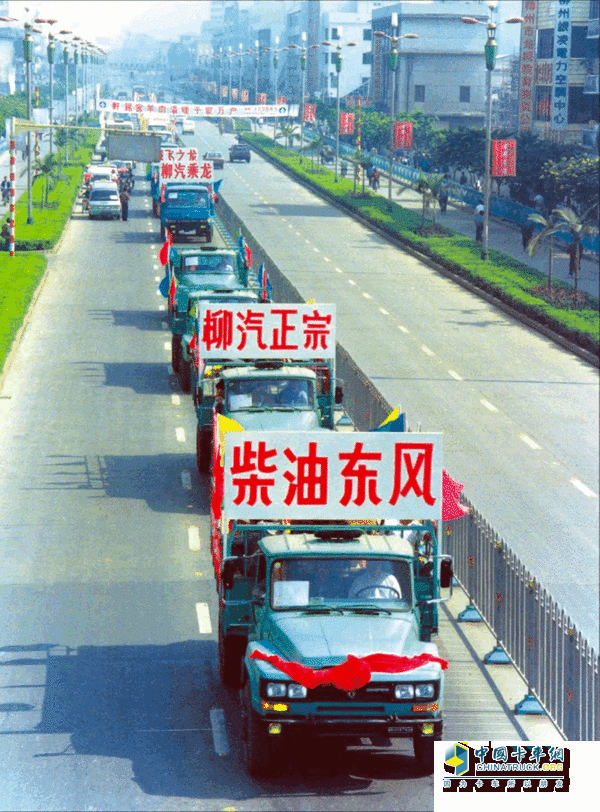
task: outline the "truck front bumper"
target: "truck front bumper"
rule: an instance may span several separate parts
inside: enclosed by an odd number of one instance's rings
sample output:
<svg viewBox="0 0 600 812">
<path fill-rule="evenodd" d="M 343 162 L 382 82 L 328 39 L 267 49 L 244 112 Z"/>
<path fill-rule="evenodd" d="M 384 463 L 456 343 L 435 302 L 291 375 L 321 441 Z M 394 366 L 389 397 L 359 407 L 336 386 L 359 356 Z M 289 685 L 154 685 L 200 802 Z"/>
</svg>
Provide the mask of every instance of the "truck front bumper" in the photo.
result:
<svg viewBox="0 0 600 812">
<path fill-rule="evenodd" d="M 280 725 L 281 734 L 287 737 L 309 734 L 314 736 L 355 737 L 384 736 L 390 738 L 414 739 L 418 737 L 441 738 L 443 730 L 443 718 L 439 716 L 434 718 L 430 717 L 365 716 L 352 718 L 345 718 L 324 715 L 301 717 L 284 716 L 281 714 L 269 713 L 260 716 L 267 728 Z"/>
</svg>

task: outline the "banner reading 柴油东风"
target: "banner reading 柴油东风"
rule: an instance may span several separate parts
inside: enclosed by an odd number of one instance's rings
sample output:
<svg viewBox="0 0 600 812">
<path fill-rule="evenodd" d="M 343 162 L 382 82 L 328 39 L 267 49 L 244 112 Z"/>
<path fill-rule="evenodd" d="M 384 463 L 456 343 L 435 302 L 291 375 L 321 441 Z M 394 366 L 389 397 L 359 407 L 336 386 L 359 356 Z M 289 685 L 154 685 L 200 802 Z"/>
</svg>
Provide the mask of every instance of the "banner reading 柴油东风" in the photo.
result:
<svg viewBox="0 0 600 812">
<path fill-rule="evenodd" d="M 151 114 L 182 115 L 193 118 L 214 117 L 283 117 L 298 115 L 298 105 L 278 104 L 261 104 L 257 105 L 239 104 L 221 104 L 203 105 L 175 104 L 107 99 L 97 99 L 97 110 L 102 112 L 136 114 L 144 115 Z"/>
</svg>

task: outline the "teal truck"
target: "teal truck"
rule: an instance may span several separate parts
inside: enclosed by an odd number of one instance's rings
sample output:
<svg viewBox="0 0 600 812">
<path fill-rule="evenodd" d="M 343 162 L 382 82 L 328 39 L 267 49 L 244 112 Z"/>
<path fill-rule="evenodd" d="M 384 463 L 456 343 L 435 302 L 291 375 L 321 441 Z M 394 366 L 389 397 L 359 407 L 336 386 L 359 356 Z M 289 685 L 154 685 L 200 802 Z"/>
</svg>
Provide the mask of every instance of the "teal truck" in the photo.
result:
<svg viewBox="0 0 600 812">
<path fill-rule="evenodd" d="M 443 737 L 444 662 L 432 638 L 438 631 L 438 607 L 442 588 L 452 587 L 452 562 L 440 553 L 439 520 L 390 520 L 389 501 L 400 473 L 399 460 L 411 455 L 414 464 L 433 435 L 387 434 L 385 454 L 376 454 L 382 443 L 368 441 L 369 433 L 327 435 L 337 440 L 328 452 L 314 432 L 303 436 L 305 454 L 299 441 L 289 447 L 289 435 L 260 433 L 228 432 L 225 437 L 223 516 L 217 516 L 217 538 L 212 542 L 219 597 L 218 645 L 220 677 L 226 686 L 240 690 L 246 767 L 251 775 L 275 773 L 278 756 L 297 741 L 329 736 L 357 746 L 366 738 L 374 746 L 390 747 L 393 739 L 411 739 L 419 771 L 433 771 L 433 743 Z M 381 500 L 358 506 L 359 499 L 344 502 L 344 489 L 350 481 L 356 498 L 359 470 L 334 466 L 337 456 L 368 460 L 369 476 L 377 469 L 379 480 L 373 478 Z M 397 501 L 393 508 L 402 516 L 405 510 L 436 511 L 441 501 L 441 474 L 436 463 L 428 468 L 440 485 L 423 489 L 434 499 L 433 508 L 424 502 L 417 486 L 404 507 Z M 310 468 L 311 457 L 320 462 L 316 480 L 320 487 L 299 486 L 300 475 Z M 350 519 L 332 519 L 336 512 L 344 517 L 345 503 L 352 510 Z M 253 473 L 261 490 L 253 493 L 249 476 Z M 309 512 L 320 520 L 298 517 Z M 332 479 L 338 475 L 342 481 L 338 489 Z M 355 518 L 362 509 L 364 519 Z"/>
<path fill-rule="evenodd" d="M 175 239 L 191 232 L 208 243 L 212 242 L 215 208 L 212 189 L 206 184 L 194 181 L 168 182 L 161 187 L 159 207 L 161 226 L 161 239 L 165 241 L 167 229 Z"/>
<path fill-rule="evenodd" d="M 191 388 L 197 417 L 197 465 L 200 473 L 208 472 L 212 457 L 213 409 L 239 423 L 246 430 L 298 431 L 335 430 L 342 397 L 342 386 L 336 386 L 334 316 L 334 305 L 284 305 L 262 302 L 245 308 L 203 303 L 199 309 L 195 331 L 199 356 L 203 363 Z"/>
</svg>

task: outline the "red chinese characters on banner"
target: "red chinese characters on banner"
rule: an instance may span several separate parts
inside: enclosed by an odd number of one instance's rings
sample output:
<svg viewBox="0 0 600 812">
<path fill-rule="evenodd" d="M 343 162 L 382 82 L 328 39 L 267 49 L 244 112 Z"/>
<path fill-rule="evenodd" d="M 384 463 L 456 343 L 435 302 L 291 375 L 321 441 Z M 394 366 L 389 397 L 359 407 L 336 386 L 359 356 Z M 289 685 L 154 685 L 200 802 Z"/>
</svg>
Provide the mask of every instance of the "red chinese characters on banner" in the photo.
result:
<svg viewBox="0 0 600 812">
<path fill-rule="evenodd" d="M 535 45 L 537 26 L 537 0 L 523 0 L 522 13 L 524 20 L 521 26 L 521 54 L 519 84 L 519 97 L 518 130 L 524 132 L 531 130 L 533 119 L 533 96 L 534 78 L 533 67 L 535 63 Z"/>
<path fill-rule="evenodd" d="M 345 434 L 308 432 L 296 437 L 275 432 L 229 432 L 225 452 L 225 514 L 230 518 L 267 518 L 274 515 L 283 515 L 291 519 L 313 518 L 316 507 L 320 518 L 350 519 L 363 518 L 438 518 L 441 514 L 441 435 L 410 434 L 410 442 L 390 433 L 353 433 Z"/>
<path fill-rule="evenodd" d="M 340 113 L 340 135 L 354 134 L 354 113 Z"/>
<path fill-rule="evenodd" d="M 238 98 L 238 88 L 232 88 L 231 92 L 231 96 L 232 100 L 237 100 Z"/>
<path fill-rule="evenodd" d="M 247 103 L 249 100 L 249 91 L 246 89 L 242 89 L 241 94 L 241 101 Z"/>
<path fill-rule="evenodd" d="M 213 168 L 210 162 L 199 162 L 198 150 L 193 148 L 187 149 L 171 149 L 161 150 L 161 180 L 196 180 L 209 181 L 213 179 Z"/>
<path fill-rule="evenodd" d="M 283 358 L 291 360 L 303 360 L 316 358 L 329 358 L 335 356 L 335 305 L 300 305 L 280 306 L 273 304 L 266 304 L 244 307 L 234 305 L 217 307 L 204 302 L 198 314 L 199 355 L 203 358 L 238 359 L 241 355 L 256 358 Z"/>
<path fill-rule="evenodd" d="M 287 97 L 283 96 L 278 96 L 277 99 L 277 104 L 286 104 L 287 102 Z"/>
<path fill-rule="evenodd" d="M 316 104 L 304 104 L 304 123 L 314 123 L 316 120 Z"/>
<path fill-rule="evenodd" d="M 266 104 L 267 102 L 267 94 L 265 93 L 258 93 L 257 96 L 257 104 Z"/>
<path fill-rule="evenodd" d="M 497 177 L 501 177 L 516 176 L 516 140 L 492 140 L 492 176 Z"/>
<path fill-rule="evenodd" d="M 412 148 L 413 140 L 413 123 L 410 121 L 399 122 L 395 122 L 394 129 L 394 149 L 408 149 Z"/>
</svg>

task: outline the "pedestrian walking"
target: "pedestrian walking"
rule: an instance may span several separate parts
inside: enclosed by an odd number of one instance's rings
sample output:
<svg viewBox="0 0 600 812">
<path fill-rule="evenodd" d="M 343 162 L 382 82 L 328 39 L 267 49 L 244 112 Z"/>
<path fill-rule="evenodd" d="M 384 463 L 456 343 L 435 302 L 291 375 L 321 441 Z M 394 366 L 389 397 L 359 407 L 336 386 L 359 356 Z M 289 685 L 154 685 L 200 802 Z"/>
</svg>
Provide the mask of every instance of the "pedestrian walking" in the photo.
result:
<svg viewBox="0 0 600 812">
<path fill-rule="evenodd" d="M 566 250 L 569 256 L 569 275 L 575 275 L 577 269 L 579 268 L 581 259 L 583 252 L 583 247 L 581 242 L 572 241 Z"/>
<path fill-rule="evenodd" d="M 521 226 L 521 230 L 523 250 L 527 250 L 530 242 L 532 238 L 534 230 L 534 226 L 533 222 L 527 219 Z"/>
<path fill-rule="evenodd" d="M 129 194 L 126 188 L 123 188 L 120 195 L 122 218 L 123 221 L 127 221 L 128 217 Z"/>
<path fill-rule="evenodd" d="M 440 191 L 438 199 L 439 201 L 440 213 L 446 213 L 448 201 L 448 190 L 446 186 L 443 186 Z"/>
<path fill-rule="evenodd" d="M 475 240 L 481 242 L 482 242 L 483 236 L 484 219 L 483 212 L 476 210 L 474 215 L 475 233 Z"/>
<path fill-rule="evenodd" d="M 1 237 L 4 241 L 4 250 L 10 251 L 10 227 L 8 222 L 4 222 L 1 229 L 0 234 Z"/>
<path fill-rule="evenodd" d="M 10 183 L 6 175 L 0 185 L 0 189 L 2 194 L 2 201 L 4 205 L 7 205 L 9 200 Z"/>
<path fill-rule="evenodd" d="M 460 176 L 460 180 L 459 181 L 460 185 L 466 185 L 467 181 L 467 177 L 464 171 L 463 171 Z"/>
<path fill-rule="evenodd" d="M 373 172 L 371 178 L 371 184 L 374 191 L 378 191 L 377 190 L 379 186 L 380 179 L 380 175 L 379 171 L 375 168 L 374 167 Z"/>
</svg>

